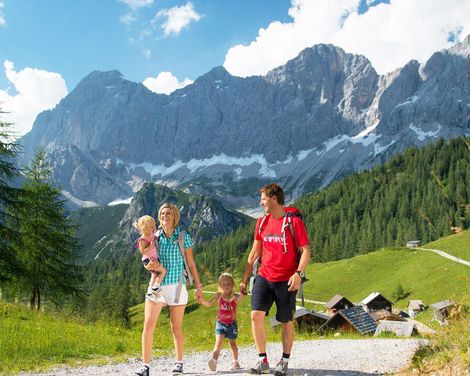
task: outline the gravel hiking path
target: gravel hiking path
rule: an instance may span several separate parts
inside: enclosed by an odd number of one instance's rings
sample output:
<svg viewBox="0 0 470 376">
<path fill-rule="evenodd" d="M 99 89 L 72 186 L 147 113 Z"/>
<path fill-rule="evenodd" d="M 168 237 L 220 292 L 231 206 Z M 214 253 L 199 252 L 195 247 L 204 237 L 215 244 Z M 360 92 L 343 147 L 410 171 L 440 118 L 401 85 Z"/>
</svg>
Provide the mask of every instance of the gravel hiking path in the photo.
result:
<svg viewBox="0 0 470 376">
<path fill-rule="evenodd" d="M 424 344 L 424 340 L 414 339 L 378 339 L 348 340 L 312 340 L 295 342 L 289 366 L 288 375 L 297 376 L 355 376 L 382 375 L 396 372 L 408 365 L 413 355 L 420 345 Z M 222 351 L 217 367 L 217 372 L 211 372 L 206 364 L 212 355 L 209 351 L 194 353 L 187 355 L 184 362 L 184 375 L 249 375 L 249 369 L 257 362 L 257 354 L 254 346 L 239 348 L 239 359 L 242 369 L 230 372 L 231 356 L 227 345 Z M 142 362 L 138 359 L 129 359 L 127 363 L 113 364 L 101 366 L 90 366 L 79 368 L 60 367 L 52 370 L 47 373 L 24 373 L 20 375 L 89 376 L 114 375 L 132 375 L 140 366 Z M 170 358 L 161 357 L 152 361 L 150 376 L 170 376 L 174 360 Z M 275 366 L 282 352 L 281 343 L 268 344 L 268 354 L 272 375 Z"/>
</svg>

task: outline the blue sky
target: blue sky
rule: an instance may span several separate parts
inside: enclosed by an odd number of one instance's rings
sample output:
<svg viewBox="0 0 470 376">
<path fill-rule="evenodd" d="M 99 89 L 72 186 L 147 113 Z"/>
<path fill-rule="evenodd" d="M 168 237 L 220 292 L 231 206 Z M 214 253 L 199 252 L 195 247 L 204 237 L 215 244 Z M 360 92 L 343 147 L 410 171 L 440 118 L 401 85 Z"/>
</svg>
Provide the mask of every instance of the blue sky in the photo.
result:
<svg viewBox="0 0 470 376">
<path fill-rule="evenodd" d="M 39 112 L 53 107 L 89 73 L 96 70 L 119 70 L 129 81 L 142 82 L 153 92 L 169 94 L 174 90 L 190 83 L 213 67 L 223 65 L 231 74 L 239 76 L 261 75 L 293 58 L 303 49 L 318 43 L 332 43 L 352 53 L 362 54 L 369 58 L 378 72 L 382 74 L 397 68 L 414 58 L 423 63 L 434 51 L 449 47 L 470 33 L 470 1 L 451 0 L 183 0 L 0 0 L 0 107 L 10 113 L 3 116 L 3 120 L 14 122 L 14 130 L 19 134 L 27 133 Z"/>
</svg>

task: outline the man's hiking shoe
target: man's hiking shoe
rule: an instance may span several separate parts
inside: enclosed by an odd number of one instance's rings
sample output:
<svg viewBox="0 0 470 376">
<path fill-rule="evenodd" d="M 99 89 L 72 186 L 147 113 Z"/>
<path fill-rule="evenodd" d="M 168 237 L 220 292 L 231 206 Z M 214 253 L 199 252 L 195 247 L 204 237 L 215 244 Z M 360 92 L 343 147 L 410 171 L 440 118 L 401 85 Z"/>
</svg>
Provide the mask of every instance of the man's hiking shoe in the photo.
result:
<svg viewBox="0 0 470 376">
<path fill-rule="evenodd" d="M 285 376 L 287 375 L 288 363 L 286 362 L 282 359 L 280 359 L 275 368 L 274 376 Z"/>
<path fill-rule="evenodd" d="M 255 367 L 251 368 L 250 371 L 251 374 L 269 374 L 270 371 L 268 363 L 261 360 L 259 360 Z"/>
<path fill-rule="evenodd" d="M 143 376 L 149 376 L 149 368 L 146 366 L 142 366 L 142 368 L 138 371 L 134 373 L 134 375 Z"/>
<path fill-rule="evenodd" d="M 183 363 L 176 362 L 173 369 L 172 374 L 173 375 L 182 375 L 183 373 Z"/>
<path fill-rule="evenodd" d="M 241 368 L 239 362 L 237 361 L 233 361 L 230 368 L 231 371 L 237 370 Z"/>
<path fill-rule="evenodd" d="M 217 364 L 217 360 L 215 359 L 210 359 L 208 363 L 209 369 L 214 372 L 215 370 L 216 372 Z"/>
</svg>

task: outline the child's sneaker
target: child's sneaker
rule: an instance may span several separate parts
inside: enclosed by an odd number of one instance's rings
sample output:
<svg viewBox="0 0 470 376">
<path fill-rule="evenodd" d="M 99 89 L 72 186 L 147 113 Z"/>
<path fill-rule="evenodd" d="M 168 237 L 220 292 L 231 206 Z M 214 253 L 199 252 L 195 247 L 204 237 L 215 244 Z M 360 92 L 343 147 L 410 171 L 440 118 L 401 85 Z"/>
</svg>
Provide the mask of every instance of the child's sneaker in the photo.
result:
<svg viewBox="0 0 470 376">
<path fill-rule="evenodd" d="M 182 375 L 183 373 L 183 363 L 177 362 L 176 362 L 172 371 L 172 375 Z"/>
<path fill-rule="evenodd" d="M 217 364 L 217 360 L 212 358 L 212 359 L 209 360 L 208 365 L 210 370 L 214 372 L 215 370 L 216 372 Z"/>
<path fill-rule="evenodd" d="M 237 370 L 241 368 L 239 362 L 235 360 L 235 361 L 232 362 L 230 369 L 232 371 Z"/>
<path fill-rule="evenodd" d="M 149 367 L 145 366 L 141 366 L 143 367 L 138 371 L 135 372 L 134 375 L 143 376 L 149 376 Z"/>
<path fill-rule="evenodd" d="M 149 288 L 145 295 L 146 300 L 149 300 L 156 303 L 157 301 L 157 297 L 151 289 Z"/>
<path fill-rule="evenodd" d="M 155 284 L 151 289 L 152 293 L 158 297 L 159 296 L 162 294 L 162 289 L 160 285 L 159 284 Z"/>
</svg>

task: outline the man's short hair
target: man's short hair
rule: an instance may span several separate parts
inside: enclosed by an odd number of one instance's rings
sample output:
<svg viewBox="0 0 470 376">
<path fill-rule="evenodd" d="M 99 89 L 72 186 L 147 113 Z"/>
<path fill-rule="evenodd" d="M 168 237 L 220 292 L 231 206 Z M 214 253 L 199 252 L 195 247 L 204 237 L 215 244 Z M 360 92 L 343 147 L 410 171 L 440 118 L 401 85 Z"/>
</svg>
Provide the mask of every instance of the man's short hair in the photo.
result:
<svg viewBox="0 0 470 376">
<path fill-rule="evenodd" d="M 266 196 L 271 198 L 275 196 L 277 198 L 277 202 L 281 205 L 284 205 L 284 194 L 283 190 L 278 184 L 274 183 L 271 183 L 264 186 L 259 189 L 259 193 L 265 193 Z"/>
</svg>

